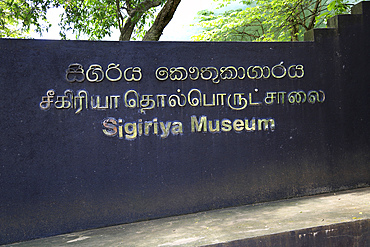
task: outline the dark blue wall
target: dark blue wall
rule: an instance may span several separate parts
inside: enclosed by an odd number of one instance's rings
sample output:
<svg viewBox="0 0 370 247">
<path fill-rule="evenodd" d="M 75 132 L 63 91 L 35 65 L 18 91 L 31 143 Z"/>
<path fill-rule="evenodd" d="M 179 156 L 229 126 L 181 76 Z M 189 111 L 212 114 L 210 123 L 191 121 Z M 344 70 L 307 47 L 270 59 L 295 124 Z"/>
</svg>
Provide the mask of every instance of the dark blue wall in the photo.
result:
<svg viewBox="0 0 370 247">
<path fill-rule="evenodd" d="M 1 93 L 0 180 L 0 244 L 42 237 L 84 229 L 239 205 L 366 186 L 370 185 L 369 74 L 369 30 L 369 1 L 355 7 L 357 15 L 335 17 L 331 22 L 333 29 L 312 31 L 305 36 L 310 41 L 293 43 L 261 43 L 109 42 L 22 40 L 0 39 L 0 89 Z M 300 78 L 281 78 L 221 80 L 218 84 L 204 79 L 176 81 L 155 79 L 155 70 L 160 67 L 216 67 L 231 66 L 248 68 L 256 65 L 272 67 L 281 63 L 286 67 L 300 64 L 304 66 L 304 76 Z M 186 95 L 192 89 L 198 89 L 211 100 L 212 94 L 225 93 L 233 98 L 235 93 L 243 93 L 248 106 L 241 110 L 234 110 L 227 105 L 194 107 L 189 105 L 172 107 L 168 105 L 144 111 L 126 107 L 123 100 L 125 92 L 132 89 L 143 95 Z M 149 135 L 143 135 L 131 141 L 117 136 L 109 137 L 103 133 L 102 121 L 109 117 L 127 122 L 150 121 L 177 121 L 183 123 L 183 133 L 162 138 L 151 131 Z M 76 114 L 76 109 L 56 109 L 53 104 L 47 111 L 40 108 L 40 103 L 48 90 L 54 90 L 55 96 L 62 96 L 68 88 L 76 95 L 79 90 L 86 90 L 90 96 L 120 95 L 119 108 L 103 110 L 85 109 Z M 82 64 L 85 73 L 91 64 L 100 64 L 105 71 L 110 63 L 119 63 L 121 69 L 138 66 L 142 69 L 142 78 L 139 82 L 122 80 L 114 82 L 104 79 L 101 83 L 81 82 L 68 82 L 65 77 L 68 66 L 74 63 Z M 276 125 L 265 130 L 247 131 L 191 132 L 191 116 L 207 116 L 208 120 L 273 119 Z M 286 92 L 283 102 L 268 104 L 264 100 L 267 92 Z M 303 91 L 301 102 L 287 96 L 293 91 Z M 321 102 L 308 97 L 311 90 L 319 92 Z M 276 68 L 275 75 L 282 72 Z M 250 103 L 249 94 L 254 98 Z"/>
</svg>

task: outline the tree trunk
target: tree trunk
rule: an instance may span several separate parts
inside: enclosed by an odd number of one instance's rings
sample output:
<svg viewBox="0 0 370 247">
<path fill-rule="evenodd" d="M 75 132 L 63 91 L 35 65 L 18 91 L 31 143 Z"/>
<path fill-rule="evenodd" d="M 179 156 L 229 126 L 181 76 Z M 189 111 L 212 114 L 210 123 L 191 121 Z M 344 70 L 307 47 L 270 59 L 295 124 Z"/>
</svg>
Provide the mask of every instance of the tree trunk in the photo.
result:
<svg viewBox="0 0 370 247">
<path fill-rule="evenodd" d="M 130 7 L 130 1 L 126 1 L 128 2 L 127 6 L 128 6 L 127 12 L 129 16 L 127 18 L 122 28 L 120 28 L 120 34 L 119 41 L 129 41 L 131 37 L 134 30 L 135 26 L 139 20 L 140 20 L 144 13 L 145 13 L 151 8 L 159 6 L 162 2 L 164 0 L 146 0 L 139 5 L 134 8 Z M 116 11 L 119 11 L 119 5 L 116 6 L 118 6 L 118 10 Z"/>
<path fill-rule="evenodd" d="M 167 1 L 157 16 L 153 24 L 143 38 L 143 41 L 158 41 L 163 32 L 164 29 L 171 20 L 177 8 L 181 1 L 182 0 L 167 0 Z"/>
<path fill-rule="evenodd" d="M 119 41 L 129 41 L 131 37 L 133 31 L 136 24 L 136 23 L 133 22 L 131 17 L 128 17 L 126 21 L 124 26 L 120 29 L 120 34 Z"/>
<path fill-rule="evenodd" d="M 296 24 L 292 26 L 291 31 L 291 41 L 299 41 L 298 36 L 299 29 L 299 25 L 297 24 Z"/>
</svg>

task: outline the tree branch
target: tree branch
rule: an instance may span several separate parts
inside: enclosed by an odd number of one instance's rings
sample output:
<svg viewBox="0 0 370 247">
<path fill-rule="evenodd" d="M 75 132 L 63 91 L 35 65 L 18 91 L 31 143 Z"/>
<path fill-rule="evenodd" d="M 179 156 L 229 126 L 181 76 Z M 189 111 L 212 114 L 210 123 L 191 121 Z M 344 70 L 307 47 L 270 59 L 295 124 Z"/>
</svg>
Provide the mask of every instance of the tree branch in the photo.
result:
<svg viewBox="0 0 370 247">
<path fill-rule="evenodd" d="M 130 0 L 126 0 L 126 6 L 128 14 L 128 16 L 126 19 L 125 23 L 121 29 L 120 30 L 120 35 L 119 40 L 122 41 L 126 41 L 130 40 L 131 37 L 135 27 L 138 22 L 145 12 L 146 12 L 151 8 L 159 6 L 162 2 L 164 0 L 157 0 L 155 1 L 151 0 L 147 0 L 143 2 L 141 2 L 141 4 L 135 8 L 134 9 L 131 5 L 131 1 Z"/>
<path fill-rule="evenodd" d="M 181 1 L 182 0 L 167 0 L 167 1 L 157 16 L 153 24 L 143 38 L 143 41 L 158 41 L 163 32 L 164 29 L 171 20 L 177 8 Z"/>
<path fill-rule="evenodd" d="M 308 26 L 308 30 L 312 29 L 314 27 L 316 18 L 318 11 L 321 1 L 322 0 L 316 0 L 316 3 L 314 8 L 312 18 L 311 16 L 311 21 L 310 21 Z"/>
<path fill-rule="evenodd" d="M 120 5 L 119 0 L 116 0 L 116 14 L 117 12 L 118 25 L 120 30 L 122 29 L 122 25 L 124 20 L 120 10 Z"/>
</svg>

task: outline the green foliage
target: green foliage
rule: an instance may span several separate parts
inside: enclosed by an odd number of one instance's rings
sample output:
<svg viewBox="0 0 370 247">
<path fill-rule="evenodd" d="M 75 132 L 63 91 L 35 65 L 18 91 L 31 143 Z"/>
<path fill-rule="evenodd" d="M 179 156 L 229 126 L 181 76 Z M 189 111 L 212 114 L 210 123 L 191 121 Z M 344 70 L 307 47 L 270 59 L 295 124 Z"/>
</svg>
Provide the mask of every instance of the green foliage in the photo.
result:
<svg viewBox="0 0 370 247">
<path fill-rule="evenodd" d="M 41 33 L 47 31 L 51 25 L 47 22 L 46 13 L 49 8 L 56 7 L 63 8 L 64 12 L 60 15 L 60 35 L 62 39 L 66 39 L 68 31 L 75 34 L 77 40 L 84 35 L 88 36 L 92 40 L 98 40 L 111 35 L 113 31 L 118 29 L 121 33 L 126 33 L 127 39 L 132 38 L 134 39 L 143 37 L 147 29 L 153 22 L 157 11 L 156 7 L 162 6 L 167 0 L 0 0 L 0 37 L 25 37 L 31 28 L 35 28 L 36 32 Z"/>
<path fill-rule="evenodd" d="M 101 39 L 111 34 L 112 28 L 116 28 L 118 27 L 115 16 L 116 16 L 115 0 L 90 0 L 82 1 L 60 0 L 59 3 L 62 8 L 63 6 L 64 12 L 61 16 L 61 20 L 59 24 L 60 28 L 60 36 L 65 40 L 67 36 L 66 33 L 71 32 L 75 34 L 77 39 L 82 35 L 87 35 L 91 39 Z"/>
<path fill-rule="evenodd" d="M 146 28 L 154 21 L 156 10 L 154 7 L 147 10 L 143 13 L 138 11 L 134 14 L 135 10 L 140 10 L 140 8 L 145 8 L 145 4 L 148 2 L 156 2 L 153 0 L 133 0 L 127 1 L 105 0 L 86 0 L 82 1 L 72 0 L 59 0 L 59 4 L 63 7 L 65 11 L 62 15 L 59 25 L 61 29 L 60 34 L 65 40 L 67 31 L 74 33 L 78 39 L 81 35 L 87 35 L 92 40 L 98 40 L 110 35 L 114 29 L 122 29 L 125 21 L 129 18 L 135 23 L 135 27 L 133 31 L 133 39 L 140 38 L 144 36 Z M 165 1 L 163 0 L 158 2 L 163 5 Z"/>
<path fill-rule="evenodd" d="M 327 10 L 322 12 L 319 16 L 316 17 L 317 20 L 324 20 L 324 23 L 326 23 L 328 19 L 336 15 L 342 14 L 346 14 L 350 12 L 350 7 L 349 0 L 332 0 L 327 6 Z"/>
<path fill-rule="evenodd" d="M 209 11 L 202 11 L 198 13 L 199 24 L 203 30 L 200 34 L 192 37 L 193 40 L 204 41 L 294 41 L 303 40 L 303 33 L 315 27 L 324 26 L 327 19 L 335 14 L 348 13 L 349 9 L 348 0 L 256 0 L 254 1 L 239 1 L 246 7 L 243 9 L 229 10 L 219 14 Z M 220 8 L 224 7 L 234 0 L 223 0 L 220 4 Z"/>
<path fill-rule="evenodd" d="M 328 11 L 333 12 L 334 12 L 335 15 L 347 13 L 349 10 L 349 8 L 348 1 L 342 0 L 333 0 L 327 7 Z"/>
<path fill-rule="evenodd" d="M 50 26 L 46 19 L 46 10 L 50 7 L 51 1 L 49 0 L 36 0 L 32 1 L 24 0 L 0 0 L 0 38 L 5 37 L 22 38 L 26 37 L 32 25 L 34 27 L 36 32 L 42 33 L 43 31 L 47 31 Z M 41 24 L 40 20 L 44 21 L 47 24 Z"/>
</svg>

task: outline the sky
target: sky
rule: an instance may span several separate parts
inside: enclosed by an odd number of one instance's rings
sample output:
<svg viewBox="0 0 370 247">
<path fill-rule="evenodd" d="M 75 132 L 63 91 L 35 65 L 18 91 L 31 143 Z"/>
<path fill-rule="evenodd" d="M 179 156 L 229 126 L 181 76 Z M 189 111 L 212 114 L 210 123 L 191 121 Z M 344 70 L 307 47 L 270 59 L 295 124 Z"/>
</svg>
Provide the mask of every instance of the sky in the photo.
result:
<svg viewBox="0 0 370 247">
<path fill-rule="evenodd" d="M 217 7 L 217 3 L 212 0 L 182 0 L 179 5 L 172 20 L 165 29 L 160 39 L 162 41 L 189 41 L 193 35 L 197 33 L 199 29 L 195 26 L 191 26 L 191 24 L 197 23 L 196 18 L 198 12 L 202 10 L 208 9 L 209 10 L 213 10 Z"/>
<path fill-rule="evenodd" d="M 199 27 L 191 25 L 197 23 L 196 17 L 198 12 L 206 9 L 210 10 L 215 11 L 218 5 L 214 0 L 182 0 L 179 5 L 175 13 L 173 18 L 167 26 L 164 31 L 162 37 L 161 35 L 160 41 L 190 41 L 192 36 L 199 32 Z M 41 38 L 40 35 L 36 33 L 32 33 L 31 36 L 36 39 L 60 39 L 59 34 L 59 30 L 58 26 L 59 16 L 61 14 L 61 10 L 55 9 L 48 10 L 47 19 L 52 23 L 52 27 L 50 28 L 48 33 L 44 33 Z M 106 40 L 118 41 L 119 34 L 118 30 L 109 37 L 103 38 Z M 234 7 L 239 5 L 237 0 L 232 6 Z M 74 39 L 74 35 L 69 35 L 68 38 L 70 39 Z"/>
</svg>

